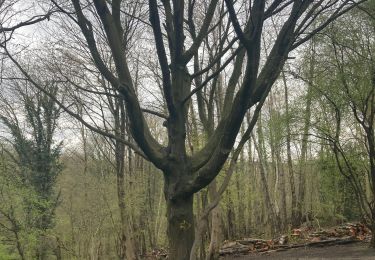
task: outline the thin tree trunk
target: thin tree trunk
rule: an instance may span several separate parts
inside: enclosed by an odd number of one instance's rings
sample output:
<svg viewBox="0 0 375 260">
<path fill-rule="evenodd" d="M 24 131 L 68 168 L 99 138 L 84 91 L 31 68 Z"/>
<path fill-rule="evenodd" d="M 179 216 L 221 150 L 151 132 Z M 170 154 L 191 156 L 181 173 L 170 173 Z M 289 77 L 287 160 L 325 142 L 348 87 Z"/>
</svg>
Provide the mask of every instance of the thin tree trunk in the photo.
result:
<svg viewBox="0 0 375 260">
<path fill-rule="evenodd" d="M 295 184 L 293 168 L 293 163 L 291 153 L 291 137 L 290 116 L 289 107 L 288 88 L 285 74 L 286 73 L 282 72 L 282 76 L 284 85 L 285 97 L 284 95 L 285 101 L 286 125 L 287 137 L 286 135 L 287 156 L 287 160 L 289 175 L 289 180 L 291 191 L 291 223 L 292 227 L 296 227 L 298 226 L 297 217 L 297 200 L 296 195 Z"/>
<path fill-rule="evenodd" d="M 312 86 L 314 81 L 315 71 L 315 46 L 313 41 L 310 46 L 311 48 L 310 59 L 308 81 L 309 79 L 308 86 L 306 97 L 306 106 L 304 118 L 304 124 L 302 137 L 301 152 L 300 168 L 299 173 L 299 193 L 297 207 L 298 208 L 297 215 L 298 223 L 301 224 L 302 220 L 305 201 L 306 177 L 306 166 L 308 143 L 308 133 L 310 128 L 311 120 L 311 115 L 312 93 Z"/>
<path fill-rule="evenodd" d="M 206 258 L 206 260 L 218 259 L 218 254 L 220 247 L 220 246 L 222 239 L 222 235 L 221 214 L 221 208 L 219 203 L 211 212 L 211 236 L 209 248 Z M 209 189 L 210 197 L 211 201 L 216 199 L 215 198 L 219 195 L 217 193 L 216 180 L 215 180 L 209 185 Z"/>
<path fill-rule="evenodd" d="M 369 149 L 368 155 L 369 153 L 370 174 L 371 178 L 372 198 L 373 200 L 375 197 L 375 141 L 373 123 L 375 122 L 372 120 L 370 120 L 369 125 L 366 129 L 367 140 Z M 370 247 L 375 248 L 375 207 L 372 203 L 371 214 L 371 227 L 372 235 L 370 243 Z M 374 118 L 375 110 L 374 105 L 372 105 L 371 109 L 372 114 L 370 115 L 372 119 Z M 371 99 L 374 100 L 374 98 Z"/>
<path fill-rule="evenodd" d="M 266 175 L 267 168 L 265 164 L 264 152 L 260 145 L 261 140 L 259 140 L 259 144 L 257 141 L 254 136 L 253 134 L 252 136 L 254 143 L 255 149 L 257 150 L 259 158 L 260 168 L 260 177 L 263 188 L 264 197 L 269 220 L 270 220 L 271 228 L 271 235 L 274 235 L 277 231 L 278 228 L 276 224 L 277 217 L 272 203 L 268 185 Z M 259 118 L 258 125 L 258 139 L 262 139 L 261 127 L 259 124 L 260 120 Z"/>
<path fill-rule="evenodd" d="M 247 205 L 246 200 L 242 199 L 247 197 L 246 196 L 246 190 L 241 187 L 242 182 L 244 181 L 246 177 L 243 173 L 247 172 L 246 171 L 247 164 L 245 160 L 244 150 L 242 149 L 240 154 L 239 157 L 238 172 L 235 177 L 236 177 L 237 200 L 238 202 L 238 224 L 237 222 L 238 230 L 238 236 L 245 236 L 247 232 L 247 229 L 245 221 L 246 205 Z M 245 129 L 242 125 L 241 130 L 241 136 L 243 136 L 245 131 Z"/>
<path fill-rule="evenodd" d="M 120 232 L 120 259 L 125 259 L 126 253 L 126 228 L 127 222 L 125 203 L 125 191 L 124 170 L 123 155 L 122 150 L 120 146 L 122 146 L 122 144 L 118 142 L 116 142 L 116 159 L 117 185 L 118 207 L 119 207 L 121 227 Z"/>
<path fill-rule="evenodd" d="M 277 168 L 278 172 L 277 173 L 279 177 L 279 184 L 280 204 L 280 213 L 281 213 L 280 217 L 281 223 L 280 222 L 281 228 L 283 231 L 286 227 L 287 216 L 286 197 L 285 177 L 285 176 L 281 158 L 280 151 L 278 148 L 276 152 Z"/>
<path fill-rule="evenodd" d="M 305 203 L 306 176 L 306 162 L 307 158 L 308 140 L 308 134 L 310 126 L 311 110 L 311 86 L 309 86 L 307 96 L 307 101 L 306 105 L 304 125 L 302 138 L 301 153 L 300 165 L 299 176 L 299 193 L 297 205 L 298 211 L 297 210 L 297 215 L 298 223 L 301 224 L 303 216 L 304 205 Z"/>
<path fill-rule="evenodd" d="M 21 244 L 19 236 L 17 231 L 14 231 L 15 236 L 16 240 L 16 244 L 17 250 L 21 259 L 21 260 L 25 260 L 26 259 L 24 253 L 23 248 Z"/>
<path fill-rule="evenodd" d="M 138 259 L 135 251 L 134 240 L 132 237 L 132 232 L 129 232 L 128 222 L 128 218 L 126 213 L 125 196 L 125 166 L 124 162 L 125 156 L 125 147 L 124 143 L 116 140 L 115 147 L 116 168 L 117 178 L 117 189 L 118 203 L 120 214 L 121 227 L 120 234 L 120 258 L 123 259 L 133 260 Z M 115 116 L 115 128 L 117 132 L 117 137 L 120 139 L 125 140 L 126 122 L 125 115 L 124 106 L 121 101 L 117 106 L 117 112 Z"/>
</svg>

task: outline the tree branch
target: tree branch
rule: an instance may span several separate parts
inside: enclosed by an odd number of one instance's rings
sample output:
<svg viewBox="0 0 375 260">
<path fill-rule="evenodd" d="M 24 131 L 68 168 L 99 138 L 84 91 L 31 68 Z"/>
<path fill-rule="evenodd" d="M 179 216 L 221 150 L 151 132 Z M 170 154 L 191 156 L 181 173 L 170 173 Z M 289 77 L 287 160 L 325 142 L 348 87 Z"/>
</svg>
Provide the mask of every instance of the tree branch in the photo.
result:
<svg viewBox="0 0 375 260">
<path fill-rule="evenodd" d="M 207 14 L 206 12 L 205 18 L 203 22 L 203 24 L 199 32 L 190 48 L 183 54 L 182 61 L 185 65 L 186 64 L 190 61 L 193 56 L 197 51 L 203 40 L 206 36 L 217 6 L 218 0 L 211 0 L 210 5 L 209 3 Z"/>
<path fill-rule="evenodd" d="M 168 110 L 171 116 L 175 114 L 175 107 L 173 103 L 172 88 L 169 67 L 168 62 L 164 45 L 162 35 L 160 24 L 160 20 L 158 12 L 156 0 L 149 0 L 150 16 L 150 22 L 151 22 L 154 35 L 156 48 L 159 61 L 162 73 L 163 85 L 163 89 L 166 102 Z"/>
</svg>

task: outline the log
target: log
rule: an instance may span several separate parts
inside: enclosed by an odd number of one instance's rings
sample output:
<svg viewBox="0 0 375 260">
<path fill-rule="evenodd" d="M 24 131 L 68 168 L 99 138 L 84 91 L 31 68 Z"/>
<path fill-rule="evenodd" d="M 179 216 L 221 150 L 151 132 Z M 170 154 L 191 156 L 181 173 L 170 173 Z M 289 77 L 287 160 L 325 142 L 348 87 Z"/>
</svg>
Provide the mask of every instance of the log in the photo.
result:
<svg viewBox="0 0 375 260">
<path fill-rule="evenodd" d="M 324 240 L 320 241 L 306 243 L 305 245 L 309 247 L 320 247 L 330 245 L 335 245 L 346 244 L 356 242 L 358 242 L 358 240 L 354 238 L 350 237 L 343 237 L 345 238 L 340 238 Z"/>
<path fill-rule="evenodd" d="M 336 245 L 340 245 L 358 242 L 360 241 L 351 237 L 344 237 L 346 238 L 341 238 L 331 239 L 313 242 L 304 243 L 300 244 L 282 245 L 275 245 L 274 247 L 276 250 L 280 248 L 285 249 L 283 250 L 288 249 L 304 247 L 319 247 Z"/>
<path fill-rule="evenodd" d="M 268 243 L 268 240 L 262 239 L 246 238 L 241 240 L 235 240 L 238 242 L 242 244 L 249 244 L 252 243 L 250 244 L 260 243 L 258 242 L 263 243 Z"/>
<path fill-rule="evenodd" d="M 229 247 L 224 249 L 220 249 L 219 252 L 220 255 L 235 254 L 237 254 L 246 253 L 250 251 L 250 248 L 245 246 L 241 247 L 231 247 L 233 248 Z"/>
</svg>

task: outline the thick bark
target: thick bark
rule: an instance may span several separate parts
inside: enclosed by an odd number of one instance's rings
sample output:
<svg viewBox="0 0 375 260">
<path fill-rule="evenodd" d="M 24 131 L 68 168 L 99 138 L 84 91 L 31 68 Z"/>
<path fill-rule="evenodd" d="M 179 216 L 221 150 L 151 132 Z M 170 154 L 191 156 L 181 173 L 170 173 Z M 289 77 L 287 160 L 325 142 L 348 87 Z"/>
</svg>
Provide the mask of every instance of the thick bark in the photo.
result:
<svg viewBox="0 0 375 260">
<path fill-rule="evenodd" d="M 189 260 L 190 256 L 190 252 L 194 241 L 194 227 L 193 204 L 193 195 L 187 197 L 174 200 L 170 200 L 167 195 L 167 213 L 168 227 L 167 231 L 169 243 L 169 259 Z"/>
<path fill-rule="evenodd" d="M 178 104 L 179 109 L 171 113 L 167 121 L 168 135 L 168 148 L 167 146 L 168 155 L 167 162 L 168 166 L 164 171 L 165 183 L 164 192 L 167 203 L 167 216 L 168 226 L 167 231 L 169 243 L 169 255 L 170 259 L 175 259 L 188 260 L 190 257 L 190 253 L 194 240 L 195 234 L 193 208 L 194 192 L 181 192 L 181 190 L 191 182 L 191 177 L 192 173 L 191 166 L 189 162 L 186 150 L 186 129 L 188 105 L 182 103 L 183 99 L 187 94 L 190 88 L 190 79 L 186 70 L 183 66 L 182 68 L 178 67 L 172 69 L 172 85 L 176 88 L 182 91 L 173 91 L 172 95 L 174 104 Z"/>
</svg>

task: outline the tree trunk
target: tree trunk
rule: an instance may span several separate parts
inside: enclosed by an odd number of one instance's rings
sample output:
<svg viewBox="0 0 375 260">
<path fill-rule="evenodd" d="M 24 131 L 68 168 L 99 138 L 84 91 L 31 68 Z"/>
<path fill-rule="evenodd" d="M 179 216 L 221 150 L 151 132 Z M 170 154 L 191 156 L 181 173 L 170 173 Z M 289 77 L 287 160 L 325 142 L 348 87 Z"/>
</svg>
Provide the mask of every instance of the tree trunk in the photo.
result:
<svg viewBox="0 0 375 260">
<path fill-rule="evenodd" d="M 374 248 L 375 248 L 375 222 L 373 221 L 371 230 L 372 236 L 371 234 L 371 239 L 369 247 Z M 373 219 L 375 219 L 375 216 L 373 216 Z"/>
<path fill-rule="evenodd" d="M 295 184 L 293 168 L 293 163 L 291 153 L 291 132 L 290 119 L 289 102 L 288 87 L 285 74 L 286 73 L 282 72 L 282 76 L 284 85 L 284 89 L 285 93 L 284 93 L 286 120 L 286 128 L 287 134 L 286 138 L 287 154 L 288 168 L 289 176 L 289 180 L 291 192 L 291 220 L 290 222 L 292 227 L 297 227 L 298 225 L 297 221 L 298 222 L 296 214 L 297 212 L 297 200 L 296 195 Z"/>
<path fill-rule="evenodd" d="M 370 121 L 370 127 L 366 129 L 367 138 L 369 149 L 369 156 L 370 172 L 372 184 L 372 199 L 374 199 L 375 197 L 375 146 L 374 131 L 372 125 L 375 121 Z M 371 228 L 372 234 L 371 240 L 370 244 L 370 247 L 375 248 L 375 207 L 372 203 L 371 213 L 372 219 L 371 218 L 372 226 L 372 230 Z M 373 110 L 373 114 L 375 109 Z"/>
<path fill-rule="evenodd" d="M 285 230 L 287 221 L 287 217 L 286 194 L 285 179 L 285 175 L 282 163 L 280 152 L 280 150 L 276 150 L 277 169 L 277 173 L 279 177 L 279 186 L 280 206 L 280 216 L 281 224 L 280 222 L 281 230 L 284 231 Z"/>
<path fill-rule="evenodd" d="M 125 259 L 126 251 L 126 221 L 127 219 L 125 211 L 126 211 L 125 204 L 125 194 L 123 165 L 124 164 L 119 161 L 119 158 L 116 158 L 118 164 L 121 164 L 121 168 L 117 168 L 117 187 L 118 203 L 120 214 L 121 229 L 120 232 L 120 246 L 119 255 L 120 259 Z"/>
<path fill-rule="evenodd" d="M 211 236 L 209 248 L 207 255 L 206 260 L 217 259 L 218 259 L 218 256 L 220 245 L 222 238 L 221 214 L 222 213 L 220 204 L 218 204 L 211 212 Z M 211 201 L 215 200 L 215 199 L 218 195 L 217 193 L 216 180 L 212 180 L 214 181 L 210 183 L 209 188 L 210 198 L 211 196 Z"/>
<path fill-rule="evenodd" d="M 136 248 L 130 227 L 127 214 L 126 215 L 125 192 L 125 156 L 126 148 L 124 143 L 116 140 L 115 147 L 116 172 L 117 178 L 117 187 L 118 205 L 120 213 L 120 221 L 121 225 L 120 236 L 120 246 L 119 255 L 120 259 L 125 259 L 134 260 L 138 259 L 136 252 Z M 125 140 L 126 124 L 126 117 L 123 102 L 119 102 L 116 106 L 115 115 L 115 124 L 116 136 L 120 139 Z"/>
<path fill-rule="evenodd" d="M 308 146 L 308 133 L 310 128 L 311 110 L 311 104 L 312 100 L 311 95 L 311 86 L 309 86 L 308 89 L 306 106 L 305 115 L 305 119 L 303 133 L 302 137 L 301 152 L 300 168 L 299 175 L 299 191 L 298 202 L 297 204 L 298 208 L 297 215 L 298 223 L 301 224 L 302 219 L 305 200 L 306 172 L 306 165 Z"/>
<path fill-rule="evenodd" d="M 260 178 L 264 195 L 264 197 L 266 208 L 267 213 L 271 227 L 271 236 L 275 235 L 279 228 L 278 228 L 276 224 L 277 216 L 272 203 L 268 185 L 266 175 L 267 168 L 265 164 L 264 157 L 263 149 L 261 146 L 261 140 L 259 140 L 259 144 L 252 133 L 252 136 L 254 143 L 255 148 L 258 153 L 259 157 L 259 164 Z M 261 133 L 259 123 L 258 125 L 258 138 L 261 139 L 263 138 Z"/>
<path fill-rule="evenodd" d="M 126 259 L 133 260 L 138 259 L 134 243 L 133 232 L 129 228 L 129 224 L 127 214 L 126 215 L 125 194 L 124 171 L 121 171 L 122 167 L 118 169 L 117 178 L 117 183 L 118 203 L 120 214 L 121 225 L 120 236 L 120 259 Z"/>
<path fill-rule="evenodd" d="M 190 256 L 190 252 L 194 241 L 195 230 L 194 229 L 193 202 L 193 194 L 190 196 L 173 200 L 168 199 L 169 196 L 166 196 L 167 204 L 167 215 L 168 227 L 167 231 L 169 243 L 169 259 L 184 260 L 189 260 Z"/>
<path fill-rule="evenodd" d="M 25 257 L 23 248 L 20 241 L 19 235 L 17 229 L 15 229 L 13 228 L 16 240 L 16 244 L 17 250 L 19 254 L 21 260 L 25 260 L 26 259 Z"/>
<path fill-rule="evenodd" d="M 299 175 L 299 187 L 297 207 L 298 209 L 297 214 L 297 223 L 301 224 L 303 216 L 304 205 L 305 203 L 306 173 L 306 166 L 308 146 L 308 138 L 309 138 L 308 134 L 310 129 L 311 121 L 311 111 L 313 83 L 315 74 L 315 46 L 313 41 L 311 44 L 311 55 L 309 67 L 309 73 L 308 78 L 309 82 L 306 97 L 306 106 L 305 110 L 303 132 L 302 136 L 301 151 L 301 155 Z"/>
</svg>

